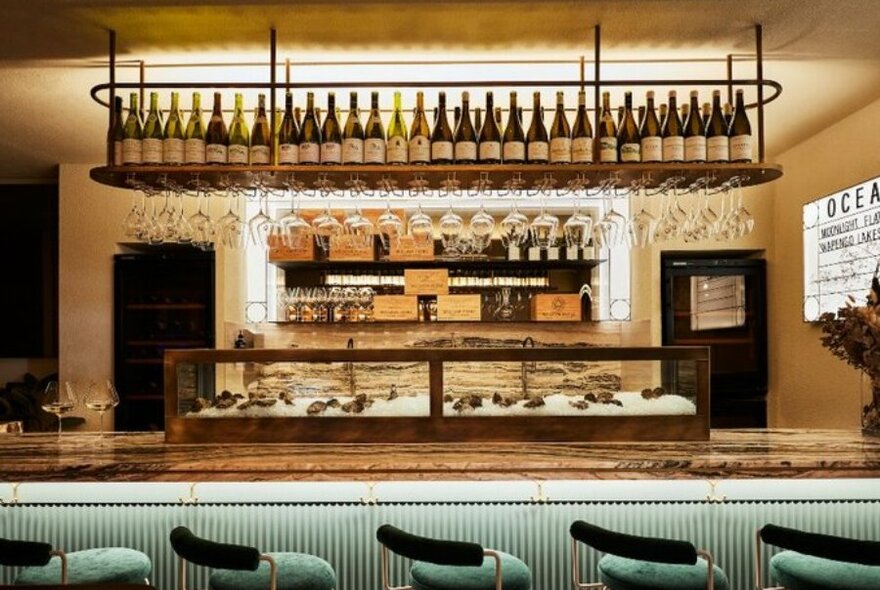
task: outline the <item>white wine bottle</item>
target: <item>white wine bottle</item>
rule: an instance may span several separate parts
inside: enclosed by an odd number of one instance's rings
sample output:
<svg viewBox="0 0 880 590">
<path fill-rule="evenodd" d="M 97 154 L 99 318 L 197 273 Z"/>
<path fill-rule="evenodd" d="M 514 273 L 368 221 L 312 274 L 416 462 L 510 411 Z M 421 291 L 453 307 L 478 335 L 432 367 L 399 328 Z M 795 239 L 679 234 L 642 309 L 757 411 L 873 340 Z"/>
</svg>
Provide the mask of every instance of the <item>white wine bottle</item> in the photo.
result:
<svg viewBox="0 0 880 590">
<path fill-rule="evenodd" d="M 408 164 L 407 136 L 406 127 L 402 114 L 401 99 L 401 95 L 399 91 L 395 91 L 394 96 L 394 108 L 387 132 L 386 157 L 387 164 Z"/>
<path fill-rule="evenodd" d="M 525 142 L 525 135 L 521 123 L 518 111 L 517 100 L 517 93 L 511 90 L 510 95 L 509 114 L 506 128 L 504 132 L 502 148 L 502 160 L 506 163 L 517 164 L 525 162 L 526 157 Z"/>
<path fill-rule="evenodd" d="M 431 162 L 438 164 L 447 164 L 452 163 L 454 156 L 454 142 L 453 133 L 448 121 L 446 107 L 446 93 L 441 91 L 438 98 L 438 104 L 436 120 L 433 132 L 431 138 Z"/>
<path fill-rule="evenodd" d="M 122 159 L 124 165 L 137 164 L 142 164 L 142 148 L 143 126 L 141 119 L 138 103 L 138 93 L 130 93 L 130 102 L 129 113 L 124 126 L 124 135 L 122 145 Z"/>
<path fill-rule="evenodd" d="M 733 107 L 729 102 L 725 102 L 722 109 L 725 126 L 726 129 L 729 129 L 732 119 L 733 111 Z"/>
<path fill-rule="evenodd" d="M 379 93 L 374 91 L 371 94 L 371 111 L 365 127 L 364 152 L 364 161 L 368 164 L 385 164 L 386 160 L 386 145 L 384 128 L 379 107 Z"/>
<path fill-rule="evenodd" d="M 158 106 L 158 92 L 151 92 L 150 97 L 150 110 L 145 121 L 143 131 L 143 150 L 142 159 L 144 164 L 162 164 L 163 160 L 163 148 L 164 132 L 162 116 Z"/>
<path fill-rule="evenodd" d="M 527 157 L 528 163 L 537 164 L 546 164 L 549 160 L 549 144 L 547 131 L 543 119 L 543 110 L 541 106 L 541 97 L 540 92 L 533 92 L 533 100 L 532 119 L 526 136 L 527 142 Z"/>
<path fill-rule="evenodd" d="M 702 106 L 702 113 L 701 117 L 703 122 L 704 128 L 708 127 L 709 120 L 711 116 L 711 104 L 708 102 L 704 102 Z"/>
<path fill-rule="evenodd" d="M 409 162 L 413 164 L 429 164 L 431 160 L 431 155 L 430 138 L 431 132 L 424 108 L 424 95 L 420 90 L 417 94 L 417 105 L 409 139 Z"/>
<path fill-rule="evenodd" d="M 235 93 L 235 107 L 229 130 L 228 159 L 228 163 L 232 165 L 247 165 L 249 161 L 249 152 L 250 142 L 249 131 L 244 118 L 243 109 L 243 98 L 241 93 Z"/>
<path fill-rule="evenodd" d="M 603 92 L 603 104 L 597 136 L 597 141 L 599 149 L 599 161 L 602 163 L 616 163 L 618 160 L 617 137 L 617 130 L 610 106 L 610 92 Z"/>
<path fill-rule="evenodd" d="M 624 113 L 622 121 L 618 131 L 619 162 L 641 162 L 641 140 L 639 131 L 632 110 L 632 92 L 625 92 L 624 107 Z"/>
<path fill-rule="evenodd" d="M 567 164 L 571 162 L 571 130 L 565 113 L 564 102 L 564 93 L 557 90 L 556 97 L 556 110 L 550 132 L 550 164 Z"/>
<path fill-rule="evenodd" d="M 682 123 L 680 119 L 678 113 L 676 91 L 670 91 L 669 93 L 667 113 L 663 120 L 661 131 L 663 159 L 664 162 L 684 162 L 684 141 Z"/>
<path fill-rule="evenodd" d="M 662 141 L 660 123 L 656 113 L 655 107 L 654 91 L 648 91 L 646 98 L 646 106 L 644 118 L 640 129 L 641 143 L 641 162 L 660 162 L 663 160 L 662 149 Z"/>
<path fill-rule="evenodd" d="M 182 115 L 180 111 L 179 102 L 179 94 L 176 92 L 171 92 L 171 105 L 168 118 L 165 124 L 163 143 L 163 160 L 165 164 L 180 165 L 184 163 L 184 146 L 185 140 Z"/>
<path fill-rule="evenodd" d="M 584 91 L 578 92 L 578 108 L 572 130 L 572 140 L 571 144 L 572 162 L 580 164 L 588 164 L 593 162 L 593 137 L 592 128 L 586 108 L 586 96 Z"/>
<path fill-rule="evenodd" d="M 357 92 L 352 91 L 350 94 L 350 108 L 344 129 L 343 135 L 342 158 L 344 164 L 364 164 L 364 130 L 359 119 L 358 102 L 358 97 Z"/>
<path fill-rule="evenodd" d="M 698 95 L 697 91 L 692 91 L 690 97 L 690 107 L 688 111 L 688 115 L 684 125 L 684 158 L 686 162 L 705 162 L 706 158 L 706 145 L 705 128 L 702 121 L 701 113 L 698 101 Z"/>
<path fill-rule="evenodd" d="M 278 164 L 283 165 L 295 165 L 299 163 L 299 132 L 294 116 L 292 103 L 293 103 L 292 93 L 288 91 L 285 95 L 285 108 L 278 133 Z"/>
<path fill-rule="evenodd" d="M 341 164 L 342 152 L 342 136 L 336 108 L 334 92 L 328 92 L 328 111 L 323 123 L 321 133 L 322 141 L 320 151 L 320 156 L 321 164 L 328 165 L 336 165 Z"/>
<path fill-rule="evenodd" d="M 258 94 L 258 107 L 250 139 L 250 148 L 249 152 L 251 165 L 267 165 L 271 164 L 271 157 L 272 135 L 266 111 L 265 100 L 265 94 Z"/>
<path fill-rule="evenodd" d="M 202 114 L 200 93 L 194 91 L 192 101 L 192 111 L 186 127 L 184 146 L 184 160 L 186 164 L 206 164 L 206 131 L 203 120 Z"/>
<path fill-rule="evenodd" d="M 454 138 L 454 156 L 456 163 L 469 164 L 476 162 L 477 158 L 477 138 L 475 128 L 471 121 L 469 102 L 469 92 L 462 92 L 462 102 L 460 119 L 456 127 Z"/>
<path fill-rule="evenodd" d="M 752 162 L 752 133 L 750 123 L 747 116 L 744 101 L 743 90 L 740 89 L 736 91 L 736 103 L 733 115 L 729 129 L 730 151 L 730 161 L 740 163 L 747 163 Z"/>
<path fill-rule="evenodd" d="M 320 148 L 322 141 L 321 130 L 318 124 L 316 111 L 314 105 L 314 94 L 311 92 L 307 92 L 307 104 L 300 132 L 299 153 L 300 164 L 320 164 Z"/>
<path fill-rule="evenodd" d="M 707 161 L 715 163 L 725 162 L 729 162 L 729 145 L 728 130 L 725 124 L 721 106 L 720 95 L 720 91 L 716 90 L 713 93 L 712 108 L 708 124 L 706 128 L 706 141 Z"/>
<path fill-rule="evenodd" d="M 479 134 L 479 162 L 492 164 L 501 162 L 501 134 L 494 115 L 493 93 L 490 91 L 486 93 L 486 117 Z"/>
<path fill-rule="evenodd" d="M 123 119 L 123 100 L 121 96 L 116 96 L 114 102 L 113 120 L 108 133 L 108 147 L 112 156 L 112 164 L 120 167 L 123 163 L 123 158 L 122 147 L 125 136 L 125 131 Z"/>
</svg>

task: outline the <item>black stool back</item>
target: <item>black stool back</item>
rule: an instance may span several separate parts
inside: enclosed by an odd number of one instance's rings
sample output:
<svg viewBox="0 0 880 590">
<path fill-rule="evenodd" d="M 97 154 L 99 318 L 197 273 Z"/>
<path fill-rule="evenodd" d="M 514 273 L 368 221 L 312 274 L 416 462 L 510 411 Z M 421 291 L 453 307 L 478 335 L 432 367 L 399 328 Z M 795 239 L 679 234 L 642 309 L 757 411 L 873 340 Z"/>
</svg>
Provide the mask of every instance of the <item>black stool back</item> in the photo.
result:
<svg viewBox="0 0 880 590">
<path fill-rule="evenodd" d="M 179 557 L 179 590 L 186 590 L 186 562 L 216 569 L 225 569 L 249 571 L 257 571 L 260 561 L 265 561 L 269 563 L 270 571 L 270 590 L 276 590 L 277 580 L 277 567 L 274 560 L 269 556 L 261 553 L 256 548 L 240 545 L 213 542 L 199 537 L 194 534 L 186 527 L 180 526 L 172 530 L 170 534 L 170 542 L 175 552 Z"/>
<path fill-rule="evenodd" d="M 15 567 L 21 567 L 44 566 L 48 564 L 52 556 L 58 556 L 61 561 L 61 584 L 67 584 L 67 559 L 63 551 L 53 549 L 52 545 L 45 543 L 37 542 L 0 539 L 0 565 Z"/>
</svg>

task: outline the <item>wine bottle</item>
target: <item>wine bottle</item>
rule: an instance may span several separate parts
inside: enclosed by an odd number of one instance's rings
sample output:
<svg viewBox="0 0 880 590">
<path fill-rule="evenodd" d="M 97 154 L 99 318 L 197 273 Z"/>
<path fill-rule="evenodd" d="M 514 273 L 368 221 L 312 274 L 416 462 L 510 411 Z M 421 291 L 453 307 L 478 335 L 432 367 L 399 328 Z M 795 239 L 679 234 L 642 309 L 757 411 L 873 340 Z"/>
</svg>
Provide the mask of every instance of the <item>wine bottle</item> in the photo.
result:
<svg viewBox="0 0 880 590">
<path fill-rule="evenodd" d="M 624 115 L 622 123 L 618 131 L 618 144 L 620 153 L 619 162 L 641 162 L 641 140 L 639 131 L 632 110 L 632 93 L 628 91 L 625 94 Z"/>
<path fill-rule="evenodd" d="M 684 128 L 684 140 L 685 162 L 705 162 L 706 158 L 706 145 L 705 128 L 702 121 L 701 113 L 698 101 L 698 95 L 697 91 L 692 91 L 690 97 L 690 106 Z"/>
<path fill-rule="evenodd" d="M 708 127 L 708 123 L 711 116 L 711 104 L 708 102 L 704 102 L 702 106 L 702 115 L 701 115 L 704 128 Z"/>
<path fill-rule="evenodd" d="M 250 142 L 249 131 L 243 113 L 243 98 L 241 93 L 235 93 L 235 107 L 229 130 L 228 163 L 232 165 L 247 165 L 249 162 L 249 152 Z"/>
<path fill-rule="evenodd" d="M 731 121 L 732 121 L 733 109 L 732 105 L 728 102 L 723 103 L 723 116 L 725 124 L 725 128 L 729 129 Z"/>
<path fill-rule="evenodd" d="M 171 92 L 171 105 L 168 118 L 165 124 L 163 138 L 163 161 L 165 164 L 180 165 L 184 163 L 184 144 L 185 140 L 182 115 L 180 111 L 179 102 L 179 96 L 178 92 Z"/>
<path fill-rule="evenodd" d="M 556 94 L 556 110 L 550 131 L 550 163 L 555 164 L 566 164 L 571 162 L 571 130 L 565 113 L 564 104 L 564 93 L 559 90 Z"/>
<path fill-rule="evenodd" d="M 729 147 L 728 130 L 724 123 L 724 119 L 721 106 L 720 97 L 720 91 L 716 90 L 713 93 L 712 108 L 708 126 L 706 128 L 706 143 L 707 161 L 712 162 L 729 162 Z"/>
<path fill-rule="evenodd" d="M 618 128 L 621 126 L 625 112 L 625 107 L 621 104 L 618 108 L 617 113 L 617 123 L 616 123 Z"/>
<path fill-rule="evenodd" d="M 451 163 L 454 158 L 454 141 L 452 129 L 449 126 L 446 109 L 446 95 L 444 91 L 439 93 L 436 121 L 434 129 L 431 138 L 431 160 L 433 163 L 446 164 Z"/>
<path fill-rule="evenodd" d="M 364 164 L 364 130 L 359 119 L 358 104 L 358 96 L 356 91 L 350 93 L 350 110 L 346 122 L 343 134 L 342 157 L 343 163 L 348 164 Z"/>
<path fill-rule="evenodd" d="M 201 100 L 199 92 L 194 92 L 192 102 L 192 111 L 186 127 L 184 146 L 184 160 L 186 164 L 205 164 L 206 160 L 206 133 L 202 117 Z"/>
<path fill-rule="evenodd" d="M 549 160 L 549 151 L 548 134 L 543 119 L 543 112 L 540 99 L 541 97 L 540 92 L 533 92 L 533 100 L 532 119 L 527 134 L 527 158 L 529 163 L 540 164 L 546 164 Z"/>
<path fill-rule="evenodd" d="M 647 91 L 645 115 L 640 129 L 641 143 L 641 162 L 661 162 L 663 158 L 662 153 L 662 141 L 660 125 L 655 109 L 654 98 L 654 91 Z"/>
<path fill-rule="evenodd" d="M 151 92 L 150 97 L 150 109 L 143 127 L 142 158 L 144 164 L 162 164 L 163 153 L 164 127 L 161 113 L 158 106 L 158 92 Z"/>
<path fill-rule="evenodd" d="M 138 93 L 130 93 L 130 102 L 129 113 L 124 126 L 124 135 L 122 145 L 122 159 L 124 165 L 133 164 L 142 164 L 142 148 L 143 126 L 138 105 Z"/>
<path fill-rule="evenodd" d="M 251 135 L 249 153 L 251 165 L 267 165 L 271 164 L 271 157 L 272 135 L 266 111 L 265 100 L 265 94 L 258 94 L 258 106 Z"/>
<path fill-rule="evenodd" d="M 455 108 L 454 106 L 454 112 L 453 116 L 454 118 L 453 125 L 453 129 L 457 129 L 461 118 L 461 108 L 460 106 L 456 106 Z"/>
<path fill-rule="evenodd" d="M 288 91 L 285 95 L 285 110 L 283 115 L 278 133 L 278 163 L 281 165 L 294 165 L 299 163 L 299 134 L 294 116 L 292 102 L 293 102 L 292 93 Z"/>
<path fill-rule="evenodd" d="M 364 161 L 368 164 L 385 164 L 386 158 L 386 150 L 385 133 L 379 108 L 379 93 L 374 91 L 371 94 L 371 111 L 365 127 L 364 152 Z"/>
<path fill-rule="evenodd" d="M 406 128 L 402 113 L 401 100 L 401 95 L 399 91 L 395 91 L 394 96 L 394 108 L 388 130 L 387 141 L 386 158 L 387 164 L 408 164 L 408 154 L 407 135 Z"/>
<path fill-rule="evenodd" d="M 666 118 L 667 114 L 667 104 L 663 103 L 661 103 L 658 108 L 659 114 L 659 119 L 661 122 L 661 129 L 662 127 L 662 122 L 664 122 Z"/>
<path fill-rule="evenodd" d="M 431 132 L 424 108 L 424 94 L 420 90 L 417 94 L 417 107 L 410 134 L 409 143 L 409 162 L 413 164 L 429 164 L 431 160 L 430 156 L 431 152 L 430 141 Z"/>
<path fill-rule="evenodd" d="M 474 126 L 476 131 L 477 136 L 479 139 L 479 135 L 482 129 L 482 110 L 480 107 L 476 107 L 475 110 Z"/>
<path fill-rule="evenodd" d="M 307 92 L 307 103 L 306 110 L 300 130 L 299 157 L 301 164 L 319 164 L 321 161 L 321 145 L 322 141 L 321 130 L 318 124 L 317 117 L 314 105 L 314 92 Z"/>
<path fill-rule="evenodd" d="M 603 105 L 598 132 L 599 160 L 602 163 L 616 163 L 618 160 L 617 137 L 617 130 L 610 106 L 610 92 L 603 92 Z"/>
<path fill-rule="evenodd" d="M 495 119 L 494 114 L 493 93 L 490 91 L 486 93 L 486 114 L 485 121 L 481 129 L 479 137 L 479 159 L 480 163 L 488 163 L 490 164 L 499 163 L 501 158 L 501 134 Z"/>
<path fill-rule="evenodd" d="M 525 150 L 525 137 L 518 114 L 517 99 L 517 93 L 513 90 L 510 94 L 510 107 L 507 125 L 503 135 L 502 158 L 504 163 L 523 163 L 526 157 Z"/>
<path fill-rule="evenodd" d="M 730 151 L 730 160 L 733 162 L 752 162 L 752 136 L 751 127 L 746 112 L 743 93 L 743 89 L 736 90 L 736 104 L 729 129 Z"/>
<path fill-rule="evenodd" d="M 114 113 L 113 120 L 108 133 L 108 140 L 109 148 L 112 153 L 112 165 L 119 166 L 123 164 L 123 156 L 122 147 L 125 136 L 125 131 L 122 113 L 123 107 L 123 100 L 121 96 L 116 96 L 114 102 Z"/>
<path fill-rule="evenodd" d="M 571 144 L 572 162 L 582 164 L 588 164 L 593 162 L 593 145 L 592 129 L 588 113 L 586 109 L 586 95 L 584 91 L 578 92 L 578 107 L 572 131 L 572 140 Z"/>
<path fill-rule="evenodd" d="M 461 116 L 454 135 L 454 157 L 456 162 L 467 164 L 474 163 L 477 158 L 477 138 L 475 129 L 471 122 L 469 102 L 469 92 L 463 92 L 462 97 Z"/>
<path fill-rule="evenodd" d="M 637 127 L 641 134 L 641 130 L 644 122 L 644 118 L 646 113 L 646 106 L 642 105 L 638 107 L 638 116 Z"/>
<path fill-rule="evenodd" d="M 209 121 L 206 133 L 206 160 L 208 164 L 226 164 L 228 161 L 228 133 L 226 125 L 223 119 L 221 104 L 221 94 L 215 91 L 212 115 Z"/>
<path fill-rule="evenodd" d="M 322 140 L 320 150 L 320 158 L 321 164 L 328 165 L 336 165 L 341 164 L 342 158 L 342 135 L 340 125 L 338 121 L 334 92 L 328 92 L 328 109 L 327 114 L 323 122 L 321 134 Z"/>
</svg>

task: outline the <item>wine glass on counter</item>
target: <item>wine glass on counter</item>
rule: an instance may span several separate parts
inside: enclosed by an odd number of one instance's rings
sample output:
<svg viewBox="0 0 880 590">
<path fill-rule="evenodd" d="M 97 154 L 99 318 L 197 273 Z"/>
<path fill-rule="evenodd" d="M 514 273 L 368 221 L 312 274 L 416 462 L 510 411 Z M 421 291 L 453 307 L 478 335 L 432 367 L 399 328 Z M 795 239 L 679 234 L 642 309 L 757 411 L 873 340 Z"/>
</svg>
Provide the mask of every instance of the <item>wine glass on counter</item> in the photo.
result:
<svg viewBox="0 0 880 590">
<path fill-rule="evenodd" d="M 104 438 L 104 414 L 108 411 L 116 407 L 119 403 L 119 397 L 115 387 L 110 380 L 106 380 L 100 387 L 93 383 L 89 384 L 83 401 L 86 408 L 99 414 L 100 423 L 100 437 Z"/>
<path fill-rule="evenodd" d="M 60 438 L 62 431 L 62 416 L 73 411 L 76 404 L 76 400 L 73 383 L 69 382 L 64 382 L 63 387 L 56 381 L 50 381 L 47 385 L 44 394 L 44 398 L 41 407 L 45 411 L 55 415 L 58 420 L 58 428 L 57 433 Z"/>
</svg>

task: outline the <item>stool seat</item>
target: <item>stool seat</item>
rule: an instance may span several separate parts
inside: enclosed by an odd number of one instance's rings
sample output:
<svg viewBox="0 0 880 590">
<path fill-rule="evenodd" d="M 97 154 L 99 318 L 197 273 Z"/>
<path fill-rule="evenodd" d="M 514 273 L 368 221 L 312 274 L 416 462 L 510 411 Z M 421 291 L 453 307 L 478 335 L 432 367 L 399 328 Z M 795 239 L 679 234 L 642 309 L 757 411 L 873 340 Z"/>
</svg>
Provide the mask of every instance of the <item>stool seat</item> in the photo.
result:
<svg viewBox="0 0 880 590">
<path fill-rule="evenodd" d="M 333 590 L 336 586 L 336 575 L 331 565 L 319 557 L 303 553 L 284 552 L 280 553 L 267 553 L 277 564 L 277 590 Z M 210 576 L 209 583 L 210 590 L 268 590 L 270 581 L 270 568 L 267 562 L 261 561 L 257 570 L 253 571 L 231 570 L 214 570 Z"/>
<path fill-rule="evenodd" d="M 143 553 L 129 548 L 113 547 L 91 549 L 67 553 L 68 572 L 68 584 L 118 583 L 144 584 L 151 574 L 152 564 L 150 558 Z M 56 585 L 61 583 L 61 557 L 53 556 L 47 565 L 24 568 L 17 576 L 14 583 L 18 585 Z"/>
<path fill-rule="evenodd" d="M 607 554 L 598 562 L 598 569 L 601 582 L 611 590 L 707 590 L 708 563 L 700 557 L 695 565 L 668 564 L 637 560 Z M 718 566 L 714 566 L 714 590 L 730 590 L 729 582 L 725 573 Z"/>
<path fill-rule="evenodd" d="M 869 566 L 826 559 L 803 554 L 793 551 L 784 551 L 772 556 L 770 563 L 771 577 L 789 590 L 877 590 L 880 586 L 880 566 Z"/>
<path fill-rule="evenodd" d="M 414 562 L 410 570 L 411 584 L 415 590 L 495 590 L 495 561 L 493 557 L 485 556 L 482 566 L 452 566 L 440 565 L 424 562 Z M 531 586 L 531 571 L 525 563 L 514 556 L 498 551 L 501 561 L 503 590 L 529 590 Z"/>
</svg>

